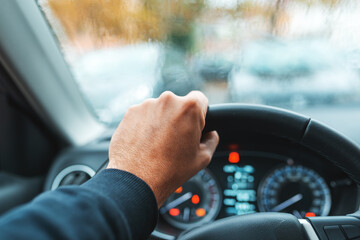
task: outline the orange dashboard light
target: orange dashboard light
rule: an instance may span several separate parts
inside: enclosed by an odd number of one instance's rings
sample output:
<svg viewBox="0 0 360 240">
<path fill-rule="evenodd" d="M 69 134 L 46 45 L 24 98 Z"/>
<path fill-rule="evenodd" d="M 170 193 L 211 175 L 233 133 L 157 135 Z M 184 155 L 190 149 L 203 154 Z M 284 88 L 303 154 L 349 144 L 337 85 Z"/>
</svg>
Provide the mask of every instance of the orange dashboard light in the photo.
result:
<svg viewBox="0 0 360 240">
<path fill-rule="evenodd" d="M 305 217 L 316 217 L 316 214 L 312 212 L 307 212 L 305 215 Z"/>
<path fill-rule="evenodd" d="M 172 208 L 169 210 L 169 214 L 172 216 L 178 216 L 180 214 L 180 210 L 176 208 Z"/>
<path fill-rule="evenodd" d="M 240 160 L 239 153 L 235 152 L 231 152 L 229 155 L 228 161 L 231 163 L 238 163 Z"/>
<path fill-rule="evenodd" d="M 183 187 L 181 185 L 180 187 L 176 189 L 175 193 L 181 193 L 183 191 Z"/>
<path fill-rule="evenodd" d="M 197 211 L 195 212 L 198 217 L 202 217 L 206 215 L 206 210 L 203 208 L 199 208 L 195 210 Z"/>
<path fill-rule="evenodd" d="M 199 196 L 195 194 L 195 195 L 192 196 L 191 200 L 193 204 L 197 204 L 201 201 L 200 200 Z"/>
</svg>

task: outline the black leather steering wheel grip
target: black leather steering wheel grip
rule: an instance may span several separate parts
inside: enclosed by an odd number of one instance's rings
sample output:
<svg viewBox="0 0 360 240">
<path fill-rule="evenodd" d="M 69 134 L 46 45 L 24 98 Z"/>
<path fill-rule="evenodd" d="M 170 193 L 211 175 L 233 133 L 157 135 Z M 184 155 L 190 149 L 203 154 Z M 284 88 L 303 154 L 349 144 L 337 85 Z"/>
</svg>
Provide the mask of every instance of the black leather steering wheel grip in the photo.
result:
<svg viewBox="0 0 360 240">
<path fill-rule="evenodd" d="M 177 239 L 180 240 L 225 240 L 229 239 L 254 240 L 290 240 L 288 239 L 297 240 L 306 240 L 307 238 L 305 233 L 301 225 L 296 217 L 292 215 L 284 213 L 258 213 L 256 214 L 251 214 L 226 218 L 205 226 L 192 229 L 180 235 Z"/>
</svg>

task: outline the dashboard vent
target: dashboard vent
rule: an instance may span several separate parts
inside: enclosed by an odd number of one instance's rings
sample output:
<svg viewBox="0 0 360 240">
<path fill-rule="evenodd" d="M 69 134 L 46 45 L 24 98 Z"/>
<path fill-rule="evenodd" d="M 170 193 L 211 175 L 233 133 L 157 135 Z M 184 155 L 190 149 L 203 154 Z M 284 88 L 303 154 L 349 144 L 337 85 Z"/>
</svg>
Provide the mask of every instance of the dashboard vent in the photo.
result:
<svg viewBox="0 0 360 240">
<path fill-rule="evenodd" d="M 92 178 L 95 174 L 95 171 L 91 168 L 87 166 L 83 165 L 74 165 L 66 168 L 61 171 L 55 178 L 52 185 L 51 190 L 53 190 L 61 186 L 76 185 L 80 185 L 85 182 Z"/>
</svg>

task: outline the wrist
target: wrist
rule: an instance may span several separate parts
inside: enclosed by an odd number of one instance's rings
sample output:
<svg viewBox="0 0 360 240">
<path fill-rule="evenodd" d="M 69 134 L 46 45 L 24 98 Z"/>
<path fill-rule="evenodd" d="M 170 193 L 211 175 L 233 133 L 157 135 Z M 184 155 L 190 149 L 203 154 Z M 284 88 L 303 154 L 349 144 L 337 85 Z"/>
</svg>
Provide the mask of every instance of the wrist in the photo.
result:
<svg viewBox="0 0 360 240">
<path fill-rule="evenodd" d="M 117 170 L 121 171 L 126 172 L 135 176 L 143 181 L 148 187 L 152 192 L 155 198 L 157 205 L 158 208 L 160 208 L 163 202 L 166 200 L 167 196 L 166 191 L 164 191 L 164 187 L 160 186 L 163 185 L 167 185 L 165 184 L 161 184 L 161 181 L 158 176 L 150 176 L 153 174 L 145 174 L 147 173 L 145 170 L 138 167 L 133 168 L 128 166 L 121 166 L 118 164 L 111 162 L 110 161 L 106 169 L 111 170 Z"/>
</svg>

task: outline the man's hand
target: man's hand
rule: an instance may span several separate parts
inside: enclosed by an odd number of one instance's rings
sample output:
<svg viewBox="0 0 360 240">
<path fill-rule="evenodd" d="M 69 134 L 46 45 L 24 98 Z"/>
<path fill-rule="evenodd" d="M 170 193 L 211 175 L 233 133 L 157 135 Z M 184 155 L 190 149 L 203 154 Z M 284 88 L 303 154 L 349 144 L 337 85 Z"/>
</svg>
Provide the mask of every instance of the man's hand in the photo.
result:
<svg viewBox="0 0 360 240">
<path fill-rule="evenodd" d="M 154 192 L 159 207 L 176 188 L 183 184 L 200 170 L 208 165 L 216 148 L 219 141 L 219 136 L 215 131 L 207 133 L 204 137 L 201 136 L 205 123 L 205 118 L 207 110 L 208 102 L 207 98 L 200 92 L 194 91 L 183 97 L 177 96 L 170 92 L 164 92 L 158 99 L 149 99 L 141 104 L 129 108 L 114 134 L 111 140 L 109 152 L 109 164 L 107 168 L 113 168 L 127 171 L 137 176 L 146 182 Z"/>
</svg>

